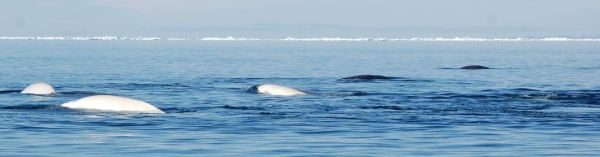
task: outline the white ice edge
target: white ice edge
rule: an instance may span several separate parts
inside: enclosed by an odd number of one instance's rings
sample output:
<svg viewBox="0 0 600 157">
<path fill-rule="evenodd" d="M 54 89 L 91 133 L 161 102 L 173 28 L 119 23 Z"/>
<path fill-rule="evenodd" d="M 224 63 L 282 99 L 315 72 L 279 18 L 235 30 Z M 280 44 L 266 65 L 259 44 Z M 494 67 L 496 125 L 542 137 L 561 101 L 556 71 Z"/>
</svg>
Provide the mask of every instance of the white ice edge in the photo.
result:
<svg viewBox="0 0 600 157">
<path fill-rule="evenodd" d="M 332 37 L 323 37 L 301 38 L 294 37 L 278 38 L 259 38 L 237 37 L 227 36 L 229 37 L 215 37 L 193 38 L 184 38 L 172 37 L 168 38 L 156 37 L 136 37 L 114 36 L 83 36 L 79 37 L 67 36 L 66 37 L 60 36 L 0 36 L 0 40 L 109 40 L 123 40 L 146 41 L 162 40 L 173 41 L 188 41 L 192 40 L 205 41 L 299 41 L 316 42 L 314 41 L 323 42 L 337 42 L 341 41 L 346 42 L 360 42 L 383 41 L 431 41 L 454 42 L 462 42 L 466 41 L 471 42 L 516 42 L 527 41 L 534 42 L 539 41 L 544 42 L 548 41 L 555 42 L 560 41 L 583 42 L 600 42 L 600 38 L 578 38 L 556 37 L 532 38 L 519 37 L 513 38 L 489 38 L 467 37 L 445 37 L 423 38 L 419 37 L 411 38 L 354 38 Z"/>
</svg>

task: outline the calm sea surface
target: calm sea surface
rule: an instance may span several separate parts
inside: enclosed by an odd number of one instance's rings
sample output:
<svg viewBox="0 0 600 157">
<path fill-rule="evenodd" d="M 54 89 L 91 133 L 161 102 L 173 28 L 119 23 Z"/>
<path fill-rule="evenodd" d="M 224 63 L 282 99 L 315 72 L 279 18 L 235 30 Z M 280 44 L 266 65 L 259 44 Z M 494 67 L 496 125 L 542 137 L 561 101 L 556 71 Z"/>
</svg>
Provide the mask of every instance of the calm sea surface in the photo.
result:
<svg viewBox="0 0 600 157">
<path fill-rule="evenodd" d="M 414 41 L 380 42 L 220 41 L 66 41 L 0 40 L 0 156 L 434 156 L 544 156 L 548 155 L 581 156 L 597 156 L 600 152 L 600 42 L 436 42 Z M 60 104 L 83 97 L 98 94 L 111 94 L 144 100 L 165 111 L 165 115 L 102 113 L 64 109 Z M 310 96 L 283 97 L 258 95 L 246 92 L 249 87 L 264 83 L 281 84 L 309 92 Z M 28 84 L 39 81 L 47 82 L 55 86 L 59 94 L 52 97 L 23 95 L 18 92 Z M 375 74 L 399 77 L 391 80 L 367 81 L 346 81 L 339 78 L 361 74 Z M 496 68 L 487 70 L 461 70 L 457 67 L 478 64 Z"/>
</svg>

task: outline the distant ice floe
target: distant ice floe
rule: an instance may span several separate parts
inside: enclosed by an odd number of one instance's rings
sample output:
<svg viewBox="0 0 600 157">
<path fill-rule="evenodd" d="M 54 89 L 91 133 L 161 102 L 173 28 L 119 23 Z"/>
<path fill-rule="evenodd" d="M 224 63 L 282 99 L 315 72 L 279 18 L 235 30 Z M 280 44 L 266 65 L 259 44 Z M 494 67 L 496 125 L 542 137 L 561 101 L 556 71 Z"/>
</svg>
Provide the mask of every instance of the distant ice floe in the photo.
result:
<svg viewBox="0 0 600 157">
<path fill-rule="evenodd" d="M 237 38 L 230 36 L 228 37 L 211 37 L 201 38 L 197 40 L 208 41 L 257 41 L 262 39 L 254 38 Z"/>
<path fill-rule="evenodd" d="M 227 36 L 229 37 L 217 37 L 191 38 L 181 38 L 173 37 L 169 38 L 153 37 L 135 37 L 113 36 L 96 36 L 74 37 L 48 36 L 5 36 L 0 36 L 0 40 L 123 40 L 146 41 L 160 40 L 175 41 L 187 41 L 191 40 L 204 41 L 293 41 L 316 42 L 364 42 L 407 41 L 443 42 L 566 42 L 600 42 L 600 38 L 578 38 L 556 37 L 534 38 L 526 38 L 522 37 L 510 38 L 488 38 L 466 37 L 452 37 L 450 38 L 446 37 L 424 38 L 354 38 L 332 37 L 324 37 L 302 38 L 291 37 L 281 38 L 259 38 L 237 37 Z"/>
<path fill-rule="evenodd" d="M 285 41 L 387 41 L 390 39 L 382 38 L 342 38 L 338 37 L 332 38 L 298 38 L 288 37 L 286 38 L 280 39 L 278 40 Z"/>
<path fill-rule="evenodd" d="M 62 37 L 58 36 L 54 37 L 41 37 L 21 36 L 0 36 L 0 40 L 165 40 L 165 39 L 157 37 L 126 37 L 108 36 L 104 36 L 84 37 Z M 167 38 L 170 39 L 172 38 Z"/>
</svg>

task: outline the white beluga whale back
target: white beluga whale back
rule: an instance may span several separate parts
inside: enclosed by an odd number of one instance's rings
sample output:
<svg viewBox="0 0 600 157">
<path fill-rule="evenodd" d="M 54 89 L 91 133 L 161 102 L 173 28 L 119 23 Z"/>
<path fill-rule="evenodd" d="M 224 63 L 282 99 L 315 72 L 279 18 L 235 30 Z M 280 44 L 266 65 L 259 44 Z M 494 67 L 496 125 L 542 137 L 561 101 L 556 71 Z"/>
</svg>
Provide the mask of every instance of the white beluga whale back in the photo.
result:
<svg viewBox="0 0 600 157">
<path fill-rule="evenodd" d="M 271 84 L 264 84 L 262 85 L 258 85 L 253 87 L 249 89 L 252 93 L 253 92 L 260 94 L 278 96 L 286 96 L 303 95 L 307 95 L 307 93 L 288 87 L 279 85 Z"/>
<path fill-rule="evenodd" d="M 143 101 L 124 97 L 108 95 L 97 95 L 91 96 L 86 97 L 76 100 L 65 103 L 60 106 L 72 109 L 91 110 L 95 110 L 109 112 L 122 112 L 145 113 L 164 113 L 164 112 L 152 105 Z"/>
<path fill-rule="evenodd" d="M 46 83 L 40 82 L 36 83 L 31 84 L 21 91 L 21 93 L 25 94 L 42 95 L 47 95 L 54 94 L 56 93 L 53 87 L 50 85 Z"/>
</svg>

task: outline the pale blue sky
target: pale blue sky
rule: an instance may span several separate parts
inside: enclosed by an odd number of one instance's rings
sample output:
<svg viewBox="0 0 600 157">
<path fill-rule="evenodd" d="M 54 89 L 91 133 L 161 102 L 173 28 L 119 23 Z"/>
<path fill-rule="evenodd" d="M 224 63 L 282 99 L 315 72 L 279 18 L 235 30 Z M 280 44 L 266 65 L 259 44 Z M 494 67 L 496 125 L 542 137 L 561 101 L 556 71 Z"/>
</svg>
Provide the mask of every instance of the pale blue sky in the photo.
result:
<svg viewBox="0 0 600 157">
<path fill-rule="evenodd" d="M 577 36 L 598 37 L 600 33 L 600 1 L 594 0 L 414 0 L 410 1 L 404 0 L 0 0 L 0 36 L 8 35 L 71 36 L 104 35 L 195 37 L 216 36 L 279 37 L 292 36 L 323 36 L 412 37 L 465 36 Z"/>
</svg>

